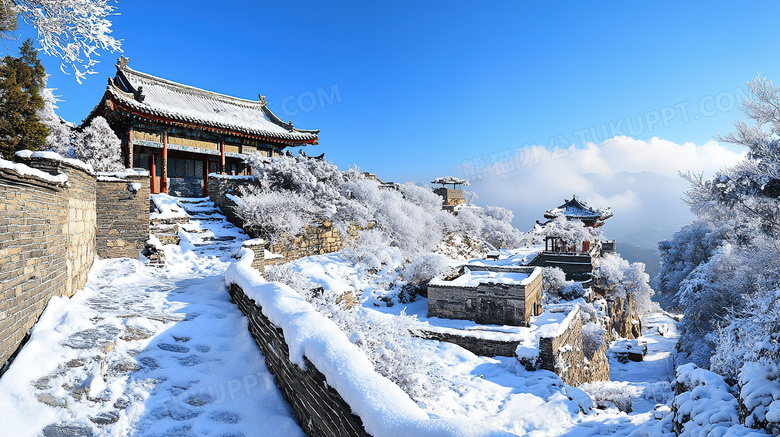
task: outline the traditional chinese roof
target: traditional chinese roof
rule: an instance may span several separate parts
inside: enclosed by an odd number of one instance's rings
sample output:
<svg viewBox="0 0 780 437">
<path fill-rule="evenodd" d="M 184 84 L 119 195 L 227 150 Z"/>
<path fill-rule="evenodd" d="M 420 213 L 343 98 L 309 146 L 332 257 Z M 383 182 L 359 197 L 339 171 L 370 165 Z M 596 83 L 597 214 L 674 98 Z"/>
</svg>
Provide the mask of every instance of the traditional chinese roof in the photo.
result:
<svg viewBox="0 0 780 437">
<path fill-rule="evenodd" d="M 319 130 L 307 130 L 296 128 L 289 122 L 283 122 L 268 108 L 265 97 L 261 95 L 258 101 L 246 100 L 181 84 L 136 71 L 128 67 L 128 59 L 121 56 L 116 65 L 117 71 L 116 76 L 108 81 L 108 85 L 103 99 L 87 119 L 94 117 L 99 107 L 109 101 L 109 109 L 116 106 L 125 111 L 157 120 L 197 128 L 219 131 L 237 136 L 247 136 L 294 145 L 317 144 Z"/>
<path fill-rule="evenodd" d="M 572 199 L 566 199 L 565 203 L 556 208 L 545 211 L 544 217 L 548 219 L 554 219 L 562 215 L 569 219 L 577 219 L 585 221 L 605 220 L 613 216 L 610 208 L 602 209 L 595 209 L 588 207 L 586 203 L 578 199 L 576 195 L 573 195 Z"/>
<path fill-rule="evenodd" d="M 450 176 L 444 177 L 439 177 L 430 183 L 435 184 L 460 184 L 465 186 L 469 186 L 469 181 L 465 179 L 462 179 Z"/>
</svg>

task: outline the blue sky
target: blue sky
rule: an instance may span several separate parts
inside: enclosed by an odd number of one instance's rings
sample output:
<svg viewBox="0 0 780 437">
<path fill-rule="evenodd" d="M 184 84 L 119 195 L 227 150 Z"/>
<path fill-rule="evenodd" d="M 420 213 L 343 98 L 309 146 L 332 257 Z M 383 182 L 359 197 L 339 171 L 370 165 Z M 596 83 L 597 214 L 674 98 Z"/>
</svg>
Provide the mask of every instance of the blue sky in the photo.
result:
<svg viewBox="0 0 780 437">
<path fill-rule="evenodd" d="M 119 15 L 113 18 L 115 36 L 121 39 L 132 68 L 183 83 L 244 98 L 266 95 L 276 113 L 299 127 L 321 129 L 321 142 L 310 153 L 321 153 L 344 169 L 352 163 L 387 180 L 424 183 L 442 175 L 464 176 L 464 163 L 481 163 L 531 145 L 584 147 L 583 140 L 600 143 L 621 133 L 643 141 L 656 137 L 679 144 L 690 142 L 700 146 L 727 131 L 740 113 L 735 103 L 744 95 L 744 84 L 758 73 L 780 80 L 779 29 L 780 4 L 768 2 L 628 2 L 404 1 L 382 2 L 348 1 L 320 2 L 295 0 L 283 2 L 226 1 L 119 1 Z M 57 60 L 42 55 L 52 86 L 62 95 L 60 115 L 77 124 L 100 99 L 118 54 L 104 54 L 97 73 L 81 84 L 59 72 Z M 489 178 L 506 178 L 506 174 L 489 174 Z M 524 173 L 518 165 L 512 172 Z"/>
</svg>

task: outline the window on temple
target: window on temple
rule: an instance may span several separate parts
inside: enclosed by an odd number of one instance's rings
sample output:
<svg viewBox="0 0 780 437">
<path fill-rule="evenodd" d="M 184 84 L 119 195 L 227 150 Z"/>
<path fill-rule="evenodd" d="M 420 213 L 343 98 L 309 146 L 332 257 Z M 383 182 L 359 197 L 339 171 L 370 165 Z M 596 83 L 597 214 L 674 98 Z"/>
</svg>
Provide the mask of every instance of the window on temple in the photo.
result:
<svg viewBox="0 0 780 437">
<path fill-rule="evenodd" d="M 184 159 L 176 158 L 168 158 L 168 177 L 196 177 L 203 178 L 203 171 L 202 162 L 199 160 Z"/>
</svg>

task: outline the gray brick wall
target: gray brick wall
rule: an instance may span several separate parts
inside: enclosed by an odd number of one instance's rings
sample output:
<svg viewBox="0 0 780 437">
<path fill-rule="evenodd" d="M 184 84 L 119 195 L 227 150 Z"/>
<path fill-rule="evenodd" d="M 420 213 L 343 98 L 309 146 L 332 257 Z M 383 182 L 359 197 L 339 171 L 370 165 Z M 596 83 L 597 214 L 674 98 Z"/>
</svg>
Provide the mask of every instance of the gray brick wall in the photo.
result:
<svg viewBox="0 0 780 437">
<path fill-rule="evenodd" d="M 126 176 L 123 181 L 110 178 L 98 178 L 96 215 L 97 219 L 97 254 L 103 258 L 111 258 L 124 257 L 137 258 L 149 237 L 150 228 L 149 209 L 150 185 L 148 176 Z M 141 187 L 137 192 L 130 187 L 135 183 L 139 183 Z"/>
<path fill-rule="evenodd" d="M 83 170 L 61 162 L 38 158 L 21 160 L 26 164 L 52 174 L 66 173 L 69 177 L 67 188 L 32 176 L 24 176 L 9 170 L 0 170 L 0 299 L 0 369 L 16 351 L 52 296 L 71 296 L 84 285 L 93 262 L 95 251 L 95 177 Z"/>
<path fill-rule="evenodd" d="M 488 324 L 526 326 L 533 316 L 538 315 L 541 310 L 541 273 L 536 279 L 526 286 L 515 284 L 491 283 L 482 283 L 476 286 L 465 286 L 437 284 L 427 286 L 428 308 L 428 316 L 452 319 L 471 320 L 481 324 Z M 472 270 L 490 270 L 529 273 L 533 272 L 533 267 L 521 267 L 500 269 L 475 266 L 467 266 Z"/>
<path fill-rule="evenodd" d="M 233 300 L 248 319 L 250 332 L 264 356 L 270 372 L 274 375 L 276 384 L 291 407 L 301 428 L 310 436 L 337 437 L 365 437 L 370 435 L 364 430 L 361 419 L 352 414 L 349 406 L 333 388 L 329 387 L 325 378 L 310 361 L 306 360 L 306 371 L 289 361 L 289 350 L 281 330 L 271 323 L 257 304 L 246 296 L 240 286 L 232 283 L 229 290 Z"/>
</svg>

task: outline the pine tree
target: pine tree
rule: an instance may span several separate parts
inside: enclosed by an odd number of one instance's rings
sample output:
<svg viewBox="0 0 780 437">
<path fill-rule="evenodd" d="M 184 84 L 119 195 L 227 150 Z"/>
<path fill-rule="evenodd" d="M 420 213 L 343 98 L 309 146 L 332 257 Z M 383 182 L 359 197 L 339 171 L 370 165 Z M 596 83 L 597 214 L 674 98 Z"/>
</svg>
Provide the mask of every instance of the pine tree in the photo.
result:
<svg viewBox="0 0 780 437">
<path fill-rule="evenodd" d="M 39 59 L 30 39 L 22 44 L 19 57 L 5 56 L 0 67 L 0 154 L 9 159 L 16 151 L 26 149 L 34 150 L 44 146 L 48 130 L 40 121 L 38 111 L 44 107 L 44 101 L 40 93 L 45 84 L 45 71 Z"/>
</svg>

